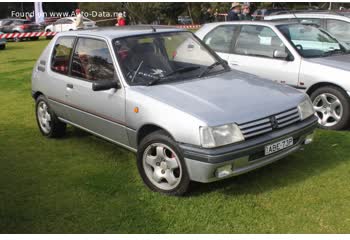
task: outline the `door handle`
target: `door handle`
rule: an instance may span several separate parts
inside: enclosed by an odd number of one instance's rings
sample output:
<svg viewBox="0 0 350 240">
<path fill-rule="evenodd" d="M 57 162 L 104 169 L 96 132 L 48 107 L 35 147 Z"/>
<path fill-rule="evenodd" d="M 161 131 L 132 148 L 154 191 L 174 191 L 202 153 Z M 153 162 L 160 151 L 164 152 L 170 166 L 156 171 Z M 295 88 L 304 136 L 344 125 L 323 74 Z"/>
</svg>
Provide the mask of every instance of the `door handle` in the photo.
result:
<svg viewBox="0 0 350 240">
<path fill-rule="evenodd" d="M 74 88 L 73 84 L 69 83 L 65 86 L 67 86 L 67 88 L 72 89 Z"/>
</svg>

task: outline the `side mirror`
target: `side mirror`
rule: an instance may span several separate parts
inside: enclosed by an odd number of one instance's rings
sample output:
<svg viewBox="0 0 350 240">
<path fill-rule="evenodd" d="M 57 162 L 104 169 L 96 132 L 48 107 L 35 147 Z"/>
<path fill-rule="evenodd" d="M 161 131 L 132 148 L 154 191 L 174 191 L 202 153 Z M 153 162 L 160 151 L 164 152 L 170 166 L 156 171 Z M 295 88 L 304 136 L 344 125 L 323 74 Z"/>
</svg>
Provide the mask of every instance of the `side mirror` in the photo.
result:
<svg viewBox="0 0 350 240">
<path fill-rule="evenodd" d="M 273 53 L 273 58 L 280 59 L 281 59 L 288 60 L 286 59 L 290 56 L 289 55 L 287 52 L 278 50 L 274 50 Z"/>
<path fill-rule="evenodd" d="M 102 81 L 97 81 L 92 84 L 92 90 L 95 91 L 99 91 L 108 90 L 113 88 L 118 89 L 120 88 L 120 86 L 119 82 L 112 80 L 100 80 Z"/>
</svg>

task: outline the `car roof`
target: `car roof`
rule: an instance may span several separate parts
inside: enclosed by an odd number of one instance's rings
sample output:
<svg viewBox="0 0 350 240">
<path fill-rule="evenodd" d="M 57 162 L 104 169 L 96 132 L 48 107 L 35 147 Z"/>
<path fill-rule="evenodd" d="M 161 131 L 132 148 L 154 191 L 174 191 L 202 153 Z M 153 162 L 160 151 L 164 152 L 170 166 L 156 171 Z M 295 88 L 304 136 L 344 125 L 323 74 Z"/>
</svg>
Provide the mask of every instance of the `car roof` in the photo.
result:
<svg viewBox="0 0 350 240">
<path fill-rule="evenodd" d="M 286 21 L 267 21 L 264 20 L 260 21 L 234 21 L 218 22 L 205 24 L 204 26 L 211 26 L 230 25 L 252 25 L 269 26 L 275 26 L 289 24 L 296 24 L 300 22 L 296 21 L 291 21 L 287 23 Z"/>
<path fill-rule="evenodd" d="M 180 29 L 172 27 L 154 26 L 146 25 L 142 25 L 140 26 L 136 26 L 114 27 L 102 27 L 86 30 L 72 31 L 62 32 L 56 35 L 61 36 L 95 36 L 102 37 L 110 39 L 113 39 L 123 37 L 133 36 L 146 34 L 150 34 L 154 33 L 152 27 L 156 30 L 157 33 L 168 32 L 188 32 L 188 30 Z"/>
<path fill-rule="evenodd" d="M 265 20 L 274 20 L 291 18 L 292 19 L 298 17 L 322 18 L 335 19 L 340 19 L 348 21 L 350 21 L 350 18 L 347 16 L 340 13 L 332 12 L 309 12 L 311 13 L 303 12 L 293 12 L 295 13 L 290 13 L 275 15 L 265 17 Z"/>
</svg>

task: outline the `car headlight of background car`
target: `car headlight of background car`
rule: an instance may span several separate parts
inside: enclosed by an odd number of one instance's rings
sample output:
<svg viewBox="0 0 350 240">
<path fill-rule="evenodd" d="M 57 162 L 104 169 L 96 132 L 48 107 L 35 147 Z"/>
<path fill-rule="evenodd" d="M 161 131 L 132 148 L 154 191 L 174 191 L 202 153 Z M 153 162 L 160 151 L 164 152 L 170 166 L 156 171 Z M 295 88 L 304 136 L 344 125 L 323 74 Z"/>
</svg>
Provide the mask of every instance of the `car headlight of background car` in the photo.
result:
<svg viewBox="0 0 350 240">
<path fill-rule="evenodd" d="M 298 107 L 301 120 L 303 120 L 309 117 L 315 113 L 315 111 L 312 103 L 310 99 L 308 98 L 307 98 L 299 104 Z"/>
<path fill-rule="evenodd" d="M 237 125 L 235 124 L 226 124 L 228 125 L 224 125 L 213 127 L 204 126 L 206 127 L 200 127 L 201 146 L 205 148 L 212 148 L 230 144 L 241 141 L 244 141 L 244 136 L 243 136 L 241 131 Z"/>
</svg>

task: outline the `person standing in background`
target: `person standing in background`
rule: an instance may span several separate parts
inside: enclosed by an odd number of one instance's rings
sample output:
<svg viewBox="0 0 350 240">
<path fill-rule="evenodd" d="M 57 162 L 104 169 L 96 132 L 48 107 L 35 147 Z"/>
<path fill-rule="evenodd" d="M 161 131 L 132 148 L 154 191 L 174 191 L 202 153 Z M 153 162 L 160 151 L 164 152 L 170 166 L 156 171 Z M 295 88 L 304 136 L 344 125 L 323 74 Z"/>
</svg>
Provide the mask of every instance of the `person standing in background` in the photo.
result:
<svg viewBox="0 0 350 240">
<path fill-rule="evenodd" d="M 240 20 L 248 20 L 246 21 L 252 20 L 252 17 L 250 11 L 250 6 L 248 4 L 244 4 L 242 8 L 242 12 L 240 16 Z"/>
<path fill-rule="evenodd" d="M 123 16 L 123 13 L 119 12 L 117 16 L 117 21 L 116 26 L 125 26 L 126 24 L 126 22 Z"/>
<path fill-rule="evenodd" d="M 241 11 L 241 7 L 239 3 L 237 2 L 233 3 L 232 2 L 232 6 L 229 12 L 228 11 L 227 21 L 236 21 L 240 20 L 240 19 L 239 15 Z"/>
<path fill-rule="evenodd" d="M 76 29 L 79 30 L 83 29 L 84 28 L 83 21 L 83 17 L 82 17 L 80 9 L 76 9 L 75 14 L 76 12 Z"/>
<path fill-rule="evenodd" d="M 203 13 L 203 17 L 201 21 L 201 24 L 209 23 L 214 22 L 215 18 L 213 14 L 212 9 L 211 7 L 208 7 L 206 11 Z"/>
</svg>

